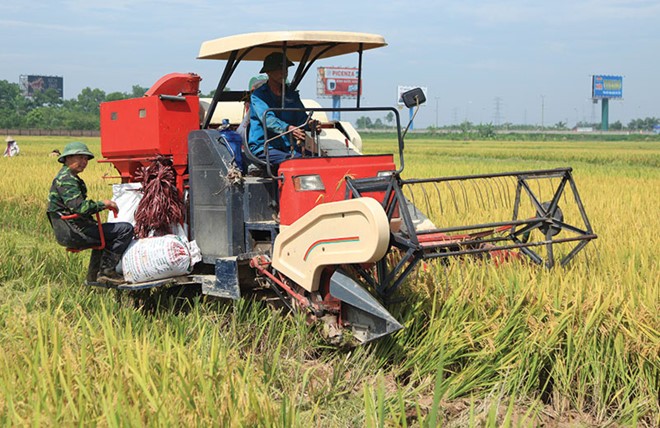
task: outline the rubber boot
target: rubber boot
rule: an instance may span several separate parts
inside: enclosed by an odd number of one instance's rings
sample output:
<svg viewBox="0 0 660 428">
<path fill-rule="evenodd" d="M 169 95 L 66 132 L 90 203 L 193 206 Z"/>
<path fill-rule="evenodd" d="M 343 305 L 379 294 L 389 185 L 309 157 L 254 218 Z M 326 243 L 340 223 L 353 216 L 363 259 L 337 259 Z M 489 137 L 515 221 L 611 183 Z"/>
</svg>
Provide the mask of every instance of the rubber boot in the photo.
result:
<svg viewBox="0 0 660 428">
<path fill-rule="evenodd" d="M 102 254 L 103 254 L 102 250 L 92 250 L 91 252 L 87 274 L 85 282 L 86 285 L 93 286 L 100 285 L 97 281 L 98 274 L 100 269 Z"/>
<path fill-rule="evenodd" d="M 112 286 L 121 284 L 125 282 L 123 276 L 116 272 L 116 267 L 121 259 L 121 255 L 113 253 L 108 251 L 104 251 L 101 259 L 100 270 L 97 279 L 98 282 L 106 285 L 107 286 Z"/>
</svg>

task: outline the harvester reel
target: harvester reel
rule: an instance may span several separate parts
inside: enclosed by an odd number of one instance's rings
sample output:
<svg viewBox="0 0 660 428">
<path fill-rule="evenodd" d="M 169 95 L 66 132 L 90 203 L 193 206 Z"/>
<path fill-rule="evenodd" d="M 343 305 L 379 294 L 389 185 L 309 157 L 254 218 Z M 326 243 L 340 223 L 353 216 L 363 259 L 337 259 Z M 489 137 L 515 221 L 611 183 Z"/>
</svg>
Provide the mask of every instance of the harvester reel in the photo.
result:
<svg viewBox="0 0 660 428">
<path fill-rule="evenodd" d="M 551 201 L 542 203 L 543 212 L 537 211 L 536 216 L 539 218 L 548 217 L 552 218 L 556 222 L 563 222 L 564 218 L 563 213 L 558 204 L 553 211 L 549 212 L 551 205 Z M 539 228 L 545 237 L 550 231 L 550 236 L 555 236 L 562 230 L 560 226 L 551 225 L 546 223 Z"/>
<path fill-rule="evenodd" d="M 518 251 L 537 264 L 552 268 L 555 264 L 555 245 L 575 242 L 574 247 L 558 261 L 564 267 L 591 240 L 597 238 L 591 227 L 569 168 L 556 169 L 420 179 L 403 179 L 396 174 L 386 177 L 363 179 L 347 179 L 347 198 L 355 198 L 371 192 L 385 193 L 382 204 L 391 224 L 402 223 L 400 228 L 392 229 L 389 256 L 376 263 L 376 271 L 355 267 L 362 278 L 382 296 L 387 298 L 395 292 L 420 261 L 490 253 L 497 261 L 518 258 Z M 426 210 L 424 218 L 442 223 L 448 210 L 455 208 L 457 213 L 462 206 L 468 212 L 499 212 L 501 216 L 508 208 L 514 210 L 506 220 L 441 227 L 427 221 L 420 221 L 419 210 Z M 570 224 L 558 204 L 562 198 L 566 204 L 570 201 L 565 192 L 569 187 L 575 203 L 571 207 L 578 224 Z M 535 213 L 532 217 L 520 216 L 530 203 Z M 552 193 L 551 201 L 540 203 L 543 191 Z M 544 257 L 536 251 L 537 247 L 546 248 Z M 390 260 L 392 255 L 397 255 L 397 260 Z M 563 230 L 562 238 L 555 237 Z M 434 208 L 431 198 L 439 208 Z M 535 236 L 533 230 L 539 231 Z"/>
</svg>

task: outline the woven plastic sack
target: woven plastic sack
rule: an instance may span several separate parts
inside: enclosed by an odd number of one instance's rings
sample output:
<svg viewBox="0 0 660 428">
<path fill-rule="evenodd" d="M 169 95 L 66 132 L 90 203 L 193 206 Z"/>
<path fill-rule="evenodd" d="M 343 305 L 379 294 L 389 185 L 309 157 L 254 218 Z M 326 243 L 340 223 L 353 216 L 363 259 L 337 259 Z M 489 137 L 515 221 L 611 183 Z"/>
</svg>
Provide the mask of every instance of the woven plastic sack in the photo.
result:
<svg viewBox="0 0 660 428">
<path fill-rule="evenodd" d="M 116 217 L 111 211 L 108 215 L 108 222 L 128 222 L 135 226 L 134 214 L 143 196 L 141 183 L 123 183 L 121 184 L 115 184 L 112 186 L 113 192 L 112 200 L 116 202 L 119 208 L 119 212 Z"/>
<path fill-rule="evenodd" d="M 132 283 L 142 282 L 184 275 L 191 272 L 194 264 L 201 260 L 201 255 L 195 241 L 190 242 L 183 237 L 172 235 L 144 238 L 133 241 L 122 257 L 122 269 L 126 281 Z"/>
</svg>

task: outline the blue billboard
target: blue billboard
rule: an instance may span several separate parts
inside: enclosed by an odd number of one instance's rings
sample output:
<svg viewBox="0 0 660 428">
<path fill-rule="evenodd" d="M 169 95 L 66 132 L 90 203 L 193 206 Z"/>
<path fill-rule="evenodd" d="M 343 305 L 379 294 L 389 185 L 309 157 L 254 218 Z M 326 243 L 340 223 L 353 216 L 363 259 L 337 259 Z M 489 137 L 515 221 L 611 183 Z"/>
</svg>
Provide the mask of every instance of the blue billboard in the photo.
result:
<svg viewBox="0 0 660 428">
<path fill-rule="evenodd" d="M 622 98 L 622 84 L 623 76 L 598 75 L 594 75 L 592 78 L 592 98 Z"/>
</svg>

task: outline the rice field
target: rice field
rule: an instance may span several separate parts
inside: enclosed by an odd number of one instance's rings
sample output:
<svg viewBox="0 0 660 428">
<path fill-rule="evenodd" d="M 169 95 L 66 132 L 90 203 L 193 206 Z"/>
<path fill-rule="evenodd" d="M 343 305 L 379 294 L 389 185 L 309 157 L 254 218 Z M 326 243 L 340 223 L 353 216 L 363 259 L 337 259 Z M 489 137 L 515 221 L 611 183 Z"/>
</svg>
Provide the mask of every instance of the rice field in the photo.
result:
<svg viewBox="0 0 660 428">
<path fill-rule="evenodd" d="M 0 424 L 4 426 L 165 426 L 378 426 L 625 426 L 660 427 L 660 232 L 660 142 L 487 142 L 416 139 L 407 142 L 404 177 L 416 178 L 570 166 L 597 238 L 566 267 L 548 270 L 525 263 L 495 264 L 471 259 L 429 265 L 415 273 L 403 287 L 404 300 L 388 308 L 406 328 L 377 343 L 354 349 L 335 349 L 324 344 L 315 326 L 308 326 L 303 317 L 284 315 L 258 302 L 243 300 L 235 303 L 201 298 L 193 293 L 165 293 L 140 300 L 83 285 L 88 254 L 68 254 L 54 242 L 44 211 L 48 187 L 60 165 L 47 154 L 70 140 L 53 137 L 19 138 L 20 156 L 0 159 L 0 385 Z M 91 162 L 83 175 L 92 198 L 109 198 L 115 172 L 110 165 Z M 395 142 L 387 139 L 365 139 L 366 152 L 395 152 Z M 450 223 L 477 214 L 479 210 L 464 205 L 461 213 L 433 219 Z M 158 308 L 136 307 L 140 302 L 159 300 Z M 83 139 L 99 155 L 99 139 Z"/>
</svg>

